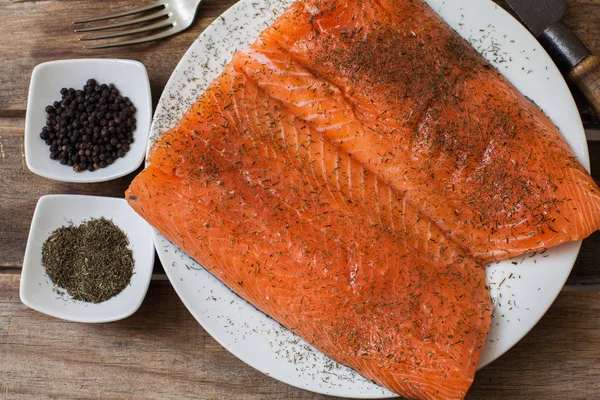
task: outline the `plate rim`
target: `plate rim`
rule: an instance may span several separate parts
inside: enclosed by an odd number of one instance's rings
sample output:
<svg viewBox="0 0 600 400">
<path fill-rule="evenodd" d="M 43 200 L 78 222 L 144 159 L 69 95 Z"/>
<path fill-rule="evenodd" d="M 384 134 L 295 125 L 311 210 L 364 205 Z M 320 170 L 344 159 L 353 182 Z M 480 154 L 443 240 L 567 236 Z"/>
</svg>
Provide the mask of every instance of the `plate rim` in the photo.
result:
<svg viewBox="0 0 600 400">
<path fill-rule="evenodd" d="M 228 14 L 240 7 L 242 3 L 251 3 L 253 0 L 240 0 L 214 19 L 211 23 L 193 42 L 181 58 L 166 84 L 155 111 L 150 128 L 150 137 L 147 144 L 147 152 L 151 150 L 158 113 L 167 111 L 162 104 L 167 94 L 167 88 L 172 87 L 177 83 L 178 75 L 185 71 L 185 62 L 193 52 L 194 47 L 200 38 L 211 33 L 216 23 L 222 18 L 226 18 Z M 234 351 L 217 335 L 213 335 L 213 330 L 205 326 L 193 310 L 193 307 L 179 291 L 185 290 L 178 285 L 168 268 L 165 268 L 165 272 L 180 299 L 191 314 L 207 333 L 230 353 L 253 368 L 270 377 L 292 386 L 305 390 L 336 397 L 342 396 L 317 387 L 309 388 L 277 378 L 261 368 L 256 366 L 244 356 Z M 478 367 L 478 371 L 498 359 L 523 339 L 539 322 L 546 314 L 549 308 L 553 305 L 561 291 L 560 289 L 545 309 L 538 316 L 531 319 L 534 323 L 507 348 L 496 355 L 493 359 Z M 534 40 L 549 58 L 547 53 L 531 33 L 509 13 L 491 0 L 483 2 L 495 7 L 497 12 L 504 14 L 502 18 L 509 18 L 519 25 L 519 35 L 525 35 Z M 582 157 L 576 156 L 589 173 L 589 152 L 584 133 L 582 147 L 583 152 Z M 167 240 L 153 227 L 154 234 L 153 238 L 161 264 L 166 256 L 161 250 L 157 240 Z M 573 242 L 578 248 L 573 252 L 573 259 L 569 268 L 569 272 L 560 286 L 563 287 L 573 268 L 581 247 L 581 241 Z M 559 83 L 568 95 L 569 103 L 575 105 L 573 97 L 563 76 L 559 73 L 560 79 Z M 378 395 L 374 397 L 357 394 L 351 398 L 385 398 L 396 397 L 398 394 L 388 395 Z M 436 15 L 440 15 L 426 0 L 422 0 Z M 581 127 L 581 132 L 585 132 L 579 114 L 577 124 Z M 552 60 L 549 68 L 557 68 Z M 504 75 L 501 69 L 494 66 L 500 74 Z M 451 27 L 459 35 L 464 38 L 462 34 Z M 474 46 L 469 41 L 465 39 L 469 45 Z M 173 244 L 171 245 L 178 249 L 178 247 Z M 211 272 L 205 271 L 213 276 Z M 203 93 L 199 92 L 198 97 Z"/>
</svg>

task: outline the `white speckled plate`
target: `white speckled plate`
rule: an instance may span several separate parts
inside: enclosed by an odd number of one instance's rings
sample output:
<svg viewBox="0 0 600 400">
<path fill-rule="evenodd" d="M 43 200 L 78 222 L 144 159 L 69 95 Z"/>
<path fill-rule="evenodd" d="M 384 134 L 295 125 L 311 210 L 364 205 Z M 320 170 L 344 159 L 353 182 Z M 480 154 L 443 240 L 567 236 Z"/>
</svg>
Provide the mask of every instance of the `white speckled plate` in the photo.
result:
<svg viewBox="0 0 600 400">
<path fill-rule="evenodd" d="M 392 393 L 363 378 L 351 370 L 332 361 L 241 299 L 160 235 L 155 233 L 156 248 L 170 280 L 184 303 L 196 319 L 214 338 L 235 355 L 253 367 L 288 384 L 319 393 L 357 398 L 393 397 Z M 446 5 L 444 0 L 427 0 L 428 4 L 492 63 L 522 92 L 543 108 L 560 129 L 583 164 L 589 169 L 589 161 L 583 128 L 571 95 L 563 79 L 549 57 L 535 39 L 507 13 L 488 0 L 454 0 Z M 520 340 L 540 319 L 559 293 L 570 272 L 580 248 L 580 243 L 570 243 L 534 256 L 527 256 L 494 264 L 488 268 L 488 279 L 495 305 L 493 324 L 480 364 L 481 368 L 496 359 Z M 221 16 L 194 42 L 173 73 L 159 102 L 151 129 L 154 138 L 175 124 L 229 61 L 233 53 L 250 45 L 261 31 L 279 15 L 293 0 L 242 0 Z"/>
</svg>

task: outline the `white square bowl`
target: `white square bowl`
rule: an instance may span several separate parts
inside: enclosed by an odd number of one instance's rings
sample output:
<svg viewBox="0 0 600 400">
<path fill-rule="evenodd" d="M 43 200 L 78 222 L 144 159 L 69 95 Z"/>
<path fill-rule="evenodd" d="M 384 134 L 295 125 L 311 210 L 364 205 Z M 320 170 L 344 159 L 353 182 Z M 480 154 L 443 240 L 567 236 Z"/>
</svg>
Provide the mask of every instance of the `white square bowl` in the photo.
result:
<svg viewBox="0 0 600 400">
<path fill-rule="evenodd" d="M 96 323 L 116 321 L 132 315 L 140 306 L 146 294 L 152 276 L 155 254 L 152 228 L 122 199 L 92 196 L 74 195 L 45 195 L 38 201 L 32 222 L 26 249 L 20 284 L 20 298 L 25 305 L 35 310 L 51 316 L 75 322 Z M 97 304 L 74 300 L 66 294 L 59 296 L 55 291 L 56 287 L 49 278 L 42 263 L 42 245 L 53 231 L 70 223 L 76 226 L 88 219 L 103 217 L 112 221 L 127 234 L 134 257 L 134 272 L 129 285 L 120 293 L 107 301 Z"/>
<path fill-rule="evenodd" d="M 144 160 L 152 114 L 151 92 L 147 71 L 142 63 L 130 60 L 108 59 L 76 59 L 53 61 L 40 64 L 34 68 L 30 82 L 25 127 L 25 154 L 27 167 L 37 175 L 59 181 L 85 183 L 100 182 L 118 178 L 136 170 Z M 62 165 L 56 160 L 50 159 L 48 145 L 39 137 L 42 127 L 46 124 L 45 107 L 61 99 L 60 91 L 62 87 L 81 89 L 89 78 L 97 79 L 98 84 L 113 83 L 123 96 L 128 96 L 136 108 L 137 127 L 134 133 L 134 141 L 126 155 L 105 168 L 92 171 L 75 172 L 70 166 Z"/>
</svg>

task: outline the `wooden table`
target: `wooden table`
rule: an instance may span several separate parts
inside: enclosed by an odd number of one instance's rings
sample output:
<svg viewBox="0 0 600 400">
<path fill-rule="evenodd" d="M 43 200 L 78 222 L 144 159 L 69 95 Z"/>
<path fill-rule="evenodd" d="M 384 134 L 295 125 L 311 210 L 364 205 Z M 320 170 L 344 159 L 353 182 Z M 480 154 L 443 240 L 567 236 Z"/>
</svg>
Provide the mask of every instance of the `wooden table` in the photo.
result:
<svg viewBox="0 0 600 400">
<path fill-rule="evenodd" d="M 195 321 L 178 298 L 158 265 L 145 302 L 134 316 L 116 323 L 93 325 L 71 323 L 48 317 L 27 308 L 20 302 L 18 292 L 21 266 L 31 219 L 38 197 L 51 193 L 78 193 L 121 197 L 134 174 L 115 181 L 98 184 L 64 184 L 41 178 L 26 170 L 23 151 L 23 128 L 30 74 L 36 64 L 49 60 L 88 57 L 130 58 L 143 62 L 148 69 L 155 103 L 173 69 L 186 49 L 206 26 L 236 1 L 232 0 L 204 0 L 193 28 L 183 34 L 166 40 L 137 47 L 93 51 L 83 50 L 68 21 L 106 13 L 108 5 L 113 9 L 132 6 L 138 2 L 131 0 L 104 2 L 69 0 L 60 1 L 0 0 L 0 21 L 4 34 L 0 49 L 0 399 L 47 398 L 167 398 L 242 399 L 319 399 L 327 397 L 294 388 L 274 380 L 246 365 L 217 344 Z M 533 399 L 600 398 L 600 232 L 584 242 L 579 258 L 564 290 L 549 311 L 531 333 L 505 355 L 479 373 L 469 395 L 470 399 Z M 596 54 L 600 54 L 600 0 L 570 0 L 566 22 Z M 600 180 L 600 142 L 589 141 L 593 177 Z M 594 117 L 583 111 L 584 122 L 591 128 L 594 123 Z"/>
</svg>

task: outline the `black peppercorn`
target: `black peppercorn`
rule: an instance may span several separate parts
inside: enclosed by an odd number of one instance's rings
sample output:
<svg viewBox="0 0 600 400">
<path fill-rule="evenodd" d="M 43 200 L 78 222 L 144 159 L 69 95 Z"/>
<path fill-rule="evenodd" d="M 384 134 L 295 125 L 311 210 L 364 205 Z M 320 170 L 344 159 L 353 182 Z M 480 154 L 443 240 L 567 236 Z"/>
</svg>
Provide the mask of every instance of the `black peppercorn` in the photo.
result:
<svg viewBox="0 0 600 400">
<path fill-rule="evenodd" d="M 41 139 L 49 146 L 50 158 L 58 160 L 61 164 L 72 166 L 76 173 L 87 169 L 91 171 L 111 165 L 118 158 L 123 157 L 130 149 L 129 144 L 133 142 L 133 133 L 137 122 L 134 116 L 136 109 L 128 97 L 122 96 L 114 84 L 98 84 L 95 79 L 88 79 L 82 89 L 63 88 L 59 91 L 62 97 L 60 101 L 56 101 L 44 108 L 46 123 L 39 134 Z"/>
</svg>

